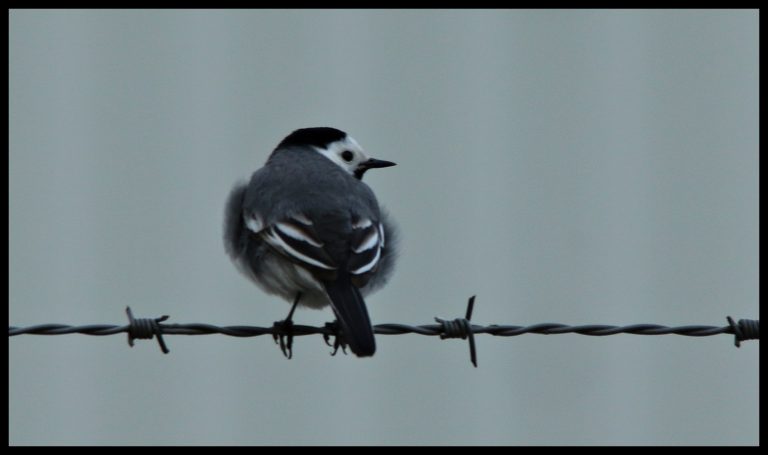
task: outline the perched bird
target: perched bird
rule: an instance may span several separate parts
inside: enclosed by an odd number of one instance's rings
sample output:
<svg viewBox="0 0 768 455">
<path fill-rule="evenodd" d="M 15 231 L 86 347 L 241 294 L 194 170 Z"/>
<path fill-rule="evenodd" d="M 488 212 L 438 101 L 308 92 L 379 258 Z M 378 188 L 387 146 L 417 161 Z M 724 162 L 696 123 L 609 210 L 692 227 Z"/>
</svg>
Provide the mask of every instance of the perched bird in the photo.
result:
<svg viewBox="0 0 768 455">
<path fill-rule="evenodd" d="M 334 128 L 317 127 L 296 130 L 282 140 L 268 158 L 264 166 L 253 173 L 249 182 L 236 184 L 230 194 L 226 205 L 224 225 L 224 241 L 226 251 L 240 271 L 267 293 L 277 295 L 294 303 L 287 319 L 289 323 L 297 304 L 313 308 L 332 307 L 342 332 L 343 338 L 356 356 L 372 356 L 376 348 L 373 330 L 363 296 L 383 286 L 393 271 L 397 234 L 394 225 L 380 208 L 373 192 L 361 179 L 368 169 L 395 166 L 393 162 L 369 158 L 358 143 L 344 132 Z"/>
</svg>

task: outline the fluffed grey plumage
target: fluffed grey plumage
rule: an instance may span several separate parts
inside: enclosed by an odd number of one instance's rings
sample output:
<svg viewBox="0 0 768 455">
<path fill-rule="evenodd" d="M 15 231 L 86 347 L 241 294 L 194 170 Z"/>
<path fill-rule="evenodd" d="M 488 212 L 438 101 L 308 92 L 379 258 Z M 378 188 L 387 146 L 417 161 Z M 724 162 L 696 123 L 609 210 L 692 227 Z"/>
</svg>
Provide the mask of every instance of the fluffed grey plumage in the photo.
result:
<svg viewBox="0 0 768 455">
<path fill-rule="evenodd" d="M 372 191 L 361 179 L 367 169 L 395 165 L 390 162 L 368 158 L 354 139 L 334 128 L 308 128 L 295 131 L 285 138 L 272 153 L 263 167 L 255 172 L 248 183 L 242 182 L 235 185 L 226 204 L 224 227 L 224 247 L 238 269 L 265 291 L 293 302 L 300 292 L 299 304 L 313 308 L 321 308 L 331 304 L 351 349 L 357 356 L 371 356 L 375 351 L 375 340 L 363 297 L 386 283 L 393 270 L 396 252 L 397 230 L 385 211 L 381 210 Z"/>
</svg>

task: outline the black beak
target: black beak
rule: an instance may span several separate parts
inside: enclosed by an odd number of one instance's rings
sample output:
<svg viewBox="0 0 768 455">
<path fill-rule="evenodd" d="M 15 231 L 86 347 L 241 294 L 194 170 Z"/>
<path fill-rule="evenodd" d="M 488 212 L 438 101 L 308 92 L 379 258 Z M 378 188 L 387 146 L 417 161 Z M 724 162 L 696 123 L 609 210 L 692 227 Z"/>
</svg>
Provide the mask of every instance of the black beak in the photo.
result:
<svg viewBox="0 0 768 455">
<path fill-rule="evenodd" d="M 366 171 L 370 169 L 377 168 L 381 168 L 395 166 L 396 163 L 389 161 L 375 159 L 372 158 L 359 164 L 354 173 L 356 178 L 361 179 Z"/>
</svg>

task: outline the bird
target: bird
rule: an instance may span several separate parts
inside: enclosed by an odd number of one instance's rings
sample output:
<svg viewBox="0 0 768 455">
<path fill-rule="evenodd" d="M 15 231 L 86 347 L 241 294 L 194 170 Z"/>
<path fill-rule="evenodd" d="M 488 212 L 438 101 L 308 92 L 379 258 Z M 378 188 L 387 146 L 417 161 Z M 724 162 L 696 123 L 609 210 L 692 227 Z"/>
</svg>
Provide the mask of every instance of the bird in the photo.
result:
<svg viewBox="0 0 768 455">
<path fill-rule="evenodd" d="M 265 292 L 293 303 L 285 323 L 290 325 L 296 305 L 317 309 L 331 307 L 341 330 L 343 341 L 357 357 L 371 357 L 376 351 L 375 339 L 364 297 L 386 284 L 394 269 L 398 236 L 398 229 L 386 210 L 380 207 L 373 191 L 362 179 L 367 170 L 396 166 L 394 162 L 369 157 L 357 141 L 343 131 L 329 126 L 296 129 L 278 143 L 262 167 L 252 174 L 249 181 L 236 182 L 226 201 L 224 221 L 224 244 L 226 252 L 239 270 Z M 283 353 L 290 358 L 283 346 Z"/>
</svg>

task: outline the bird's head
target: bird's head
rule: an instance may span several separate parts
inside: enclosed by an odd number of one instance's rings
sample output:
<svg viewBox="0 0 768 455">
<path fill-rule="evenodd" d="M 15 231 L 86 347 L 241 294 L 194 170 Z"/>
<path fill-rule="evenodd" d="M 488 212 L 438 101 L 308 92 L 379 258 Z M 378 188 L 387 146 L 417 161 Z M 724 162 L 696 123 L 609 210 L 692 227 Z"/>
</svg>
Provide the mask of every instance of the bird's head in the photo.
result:
<svg viewBox="0 0 768 455">
<path fill-rule="evenodd" d="M 328 127 L 314 127 L 295 130 L 281 141 L 276 148 L 274 152 L 291 147 L 310 147 L 356 178 L 361 179 L 366 171 L 370 169 L 394 166 L 396 163 L 369 157 L 358 143 L 346 133 L 337 129 Z"/>
</svg>

